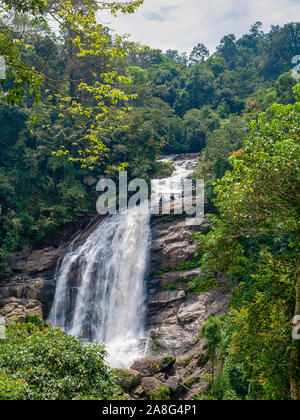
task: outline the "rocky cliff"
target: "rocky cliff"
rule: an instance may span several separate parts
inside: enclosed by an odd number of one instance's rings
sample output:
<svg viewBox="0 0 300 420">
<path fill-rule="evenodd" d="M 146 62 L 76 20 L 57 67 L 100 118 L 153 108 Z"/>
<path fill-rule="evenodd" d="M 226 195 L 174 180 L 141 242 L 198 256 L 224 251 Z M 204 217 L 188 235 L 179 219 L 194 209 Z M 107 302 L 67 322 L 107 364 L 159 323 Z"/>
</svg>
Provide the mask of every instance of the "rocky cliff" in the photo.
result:
<svg viewBox="0 0 300 420">
<path fill-rule="evenodd" d="M 63 232 L 59 238 L 54 238 L 43 248 L 36 248 L 27 246 L 21 251 L 16 254 L 14 258 L 9 261 L 9 268 L 11 272 L 11 277 L 0 281 L 0 316 L 4 316 L 8 322 L 19 320 L 24 321 L 27 315 L 37 315 L 46 320 L 50 311 L 54 297 L 56 285 L 56 278 L 55 274 L 58 263 L 65 254 L 72 243 L 74 247 L 82 244 L 95 228 L 101 219 L 99 215 L 95 217 L 81 220 L 76 226 L 70 226 Z"/>
<path fill-rule="evenodd" d="M 168 221 L 164 218 L 158 218 L 153 222 L 152 231 L 153 238 L 151 251 L 149 287 L 149 309 L 148 324 L 150 331 L 151 344 L 153 352 L 162 353 L 170 353 L 174 355 L 182 355 L 191 350 L 199 341 L 199 334 L 202 325 L 210 316 L 224 312 L 228 305 L 228 298 L 220 289 L 190 296 L 187 286 L 199 273 L 200 268 L 183 269 L 184 266 L 193 265 L 188 263 L 193 261 L 197 249 L 192 237 L 192 232 L 206 228 L 206 222 L 201 226 L 186 226 L 185 220 L 170 217 Z"/>
</svg>

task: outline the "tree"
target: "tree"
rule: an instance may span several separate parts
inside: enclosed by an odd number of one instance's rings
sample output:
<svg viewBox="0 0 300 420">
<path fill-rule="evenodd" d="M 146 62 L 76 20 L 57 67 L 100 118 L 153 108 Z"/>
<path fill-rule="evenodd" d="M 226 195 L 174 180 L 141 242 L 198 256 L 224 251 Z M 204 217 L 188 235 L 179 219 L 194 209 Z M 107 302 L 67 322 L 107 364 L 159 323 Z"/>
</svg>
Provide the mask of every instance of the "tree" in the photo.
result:
<svg viewBox="0 0 300 420">
<path fill-rule="evenodd" d="M 250 29 L 250 34 L 257 38 L 263 36 L 264 34 L 264 32 L 262 30 L 262 22 L 259 21 L 252 25 Z"/>
<path fill-rule="evenodd" d="M 170 58 L 171 60 L 183 65 L 187 65 L 188 61 L 186 52 L 181 54 L 177 51 L 179 50 L 170 50 L 170 49 L 165 52 L 166 57 Z"/>
<path fill-rule="evenodd" d="M 102 140 L 104 134 L 110 131 L 114 121 L 120 124 L 125 114 L 130 108 L 126 104 L 136 96 L 125 94 L 124 88 L 131 80 L 125 73 L 119 72 L 110 65 L 113 60 L 120 60 L 125 57 L 128 51 L 139 49 L 136 45 L 127 41 L 126 37 L 122 37 L 112 34 L 109 29 L 97 21 L 97 13 L 106 10 L 115 16 L 118 12 L 125 13 L 133 13 L 138 6 L 142 4 L 144 0 L 123 2 L 116 1 L 107 3 L 88 0 L 68 0 L 63 2 L 34 0 L 24 4 L 17 1 L 6 2 L 7 10 L 1 12 L 5 27 L 1 30 L 0 45 L 0 53 L 6 60 L 8 67 L 7 80 L 13 79 L 13 86 L 4 90 L 3 99 L 8 103 L 13 105 L 20 102 L 25 88 L 29 89 L 37 103 L 40 98 L 40 91 L 42 84 L 50 89 L 55 96 L 61 117 L 68 115 L 82 133 L 80 138 L 69 147 L 64 146 L 57 152 L 57 156 L 66 155 L 72 160 L 80 162 L 82 166 L 92 169 L 105 163 L 108 149 Z M 76 65 L 81 62 L 94 58 L 98 58 L 98 65 L 86 72 L 84 76 L 74 80 L 74 65 L 72 64 L 68 76 L 59 80 L 50 78 L 45 70 L 47 66 L 47 58 L 37 67 L 32 63 L 24 62 L 22 51 L 35 49 L 33 45 L 26 44 L 26 37 L 19 36 L 18 25 L 19 20 L 26 29 L 41 24 L 45 25 L 48 14 L 59 24 L 60 29 L 66 34 L 67 48 L 70 57 L 74 57 Z M 8 21 L 13 13 L 12 22 Z M 39 117 L 35 115 L 34 122 Z"/>
<path fill-rule="evenodd" d="M 257 262 L 256 269 L 251 276 L 252 282 L 240 284 L 238 293 L 242 299 L 248 297 L 248 301 L 244 302 L 243 306 L 233 311 L 228 318 L 232 335 L 228 348 L 229 353 L 236 364 L 242 363 L 247 376 L 250 380 L 249 393 L 257 398 L 265 398 L 279 400 L 291 399 L 291 377 L 295 377 L 297 383 L 297 371 L 291 360 L 291 349 L 294 345 L 291 334 L 291 319 L 293 315 L 293 303 L 291 298 L 294 293 L 295 276 L 294 269 L 294 257 L 289 258 L 278 255 L 276 257 L 266 250 L 262 250 L 256 257 Z M 298 398 L 294 395 L 294 399 Z"/>
<path fill-rule="evenodd" d="M 299 35 L 300 23 L 289 23 L 280 28 L 274 27 L 269 36 L 270 42 L 264 54 L 263 66 L 261 66 L 261 74 L 268 80 L 278 78 L 282 73 L 290 71 L 291 67 L 292 58 L 299 54 L 300 46 L 300 37 Z"/>
<path fill-rule="evenodd" d="M 280 103 L 286 105 L 290 104 L 295 102 L 295 97 L 293 93 L 293 88 L 296 84 L 296 80 L 292 78 L 291 74 L 289 73 L 283 73 L 278 79 L 275 86 L 276 86 L 276 91 L 278 99 L 278 103 Z"/>
<path fill-rule="evenodd" d="M 189 152 L 200 152 L 205 147 L 206 143 L 206 131 L 202 121 L 201 115 L 201 111 L 197 109 L 192 109 L 187 112 L 184 117 L 184 121 L 186 133 L 186 141 L 189 146 Z"/>
<path fill-rule="evenodd" d="M 300 235 L 299 225 L 300 215 L 300 183 L 299 176 L 300 154 L 300 85 L 295 88 L 297 95 L 297 102 L 293 105 L 274 105 L 267 114 L 261 114 L 256 121 L 251 123 L 251 131 L 243 149 L 233 155 L 230 160 L 233 169 L 225 174 L 216 189 L 217 198 L 216 203 L 220 216 L 213 219 L 213 230 L 205 237 L 200 235 L 199 239 L 203 253 L 203 271 L 201 277 L 205 276 L 215 282 L 219 277 L 219 272 L 227 273 L 233 279 L 244 270 L 247 263 L 243 243 L 252 240 L 258 244 L 268 237 L 272 244 L 275 238 L 282 237 L 286 238 L 287 246 L 282 263 L 289 265 L 285 272 L 288 272 L 287 282 L 292 285 L 293 295 L 289 297 L 294 304 L 294 315 L 300 315 L 300 255 L 299 251 Z M 299 343 L 294 340 L 285 351 L 289 351 L 290 395 L 292 399 L 299 399 Z M 276 293 L 268 304 L 273 306 Z M 268 342 L 265 342 L 265 351 L 268 351 Z M 282 277 L 278 276 L 280 282 Z"/>
<path fill-rule="evenodd" d="M 226 36 L 221 39 L 220 44 L 217 48 L 216 55 L 218 57 L 223 57 L 226 61 L 228 65 L 229 68 L 232 69 L 235 67 L 235 61 L 238 55 L 238 50 L 236 44 L 236 38 L 234 34 L 231 34 Z"/>
<path fill-rule="evenodd" d="M 222 324 L 222 317 L 218 318 L 219 317 L 212 317 L 204 323 L 201 331 L 201 335 L 208 341 L 206 346 L 209 358 L 212 360 L 212 371 L 213 369 L 212 377 L 213 391 L 215 386 L 215 372 L 217 352 L 218 349 L 222 340 L 221 328 Z"/>
<path fill-rule="evenodd" d="M 194 47 L 189 57 L 189 64 L 192 65 L 198 64 L 200 62 L 206 61 L 204 60 L 209 57 L 210 53 L 209 51 L 203 43 L 200 43 L 195 46 Z"/>
<path fill-rule="evenodd" d="M 214 76 L 212 72 L 207 67 L 205 63 L 199 64 L 192 67 L 190 71 L 190 76 L 187 85 L 187 90 L 190 96 L 190 108 L 201 108 L 202 106 L 211 104 L 215 92 L 214 85 Z"/>
</svg>

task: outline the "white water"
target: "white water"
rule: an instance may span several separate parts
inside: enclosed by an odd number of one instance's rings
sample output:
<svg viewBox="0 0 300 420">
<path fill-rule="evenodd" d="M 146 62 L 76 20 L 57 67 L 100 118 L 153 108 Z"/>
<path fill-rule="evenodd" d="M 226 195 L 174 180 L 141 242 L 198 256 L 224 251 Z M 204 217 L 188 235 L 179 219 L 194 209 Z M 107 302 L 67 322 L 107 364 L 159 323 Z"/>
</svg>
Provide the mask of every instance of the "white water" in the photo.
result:
<svg viewBox="0 0 300 420">
<path fill-rule="evenodd" d="M 182 186 L 183 180 L 190 176 L 197 165 L 198 157 L 190 160 L 172 160 L 177 156 L 175 155 L 165 158 L 161 160 L 167 162 L 173 162 L 175 169 L 171 177 L 160 179 L 155 179 L 151 181 L 152 195 L 156 197 L 163 193 L 167 193 L 172 192 L 174 199 L 182 197 Z"/>
<path fill-rule="evenodd" d="M 60 327 L 66 332 L 75 336 L 83 336 L 92 342 L 100 344 L 105 343 L 109 354 L 108 361 L 112 367 L 128 367 L 135 360 L 143 356 L 145 333 L 144 325 L 146 290 L 144 282 L 150 241 L 150 227 L 148 215 L 137 215 L 129 210 L 128 215 L 118 215 L 107 217 L 90 236 L 84 245 L 74 251 L 70 251 L 64 258 L 59 272 L 55 297 L 49 319 L 50 323 L 55 327 Z"/>
<path fill-rule="evenodd" d="M 111 216 L 107 217 L 88 238 L 84 244 L 75 250 L 71 247 L 61 263 L 57 275 L 57 283 L 55 297 L 49 318 L 49 322 L 55 327 L 59 327 L 69 334 L 79 337 L 83 337 L 94 343 L 105 344 L 109 354 L 107 362 L 113 367 L 128 367 L 136 360 L 143 357 L 146 351 L 146 333 L 145 329 L 146 297 L 145 277 L 151 240 L 150 223 L 150 215 L 135 214 L 134 209 L 129 209 L 128 214 Z M 174 161 L 176 170 L 170 179 L 154 180 L 152 187 L 155 193 L 161 192 L 165 188 L 172 188 L 174 192 L 180 191 L 182 180 L 190 175 L 195 165 L 196 160 L 189 161 Z"/>
</svg>

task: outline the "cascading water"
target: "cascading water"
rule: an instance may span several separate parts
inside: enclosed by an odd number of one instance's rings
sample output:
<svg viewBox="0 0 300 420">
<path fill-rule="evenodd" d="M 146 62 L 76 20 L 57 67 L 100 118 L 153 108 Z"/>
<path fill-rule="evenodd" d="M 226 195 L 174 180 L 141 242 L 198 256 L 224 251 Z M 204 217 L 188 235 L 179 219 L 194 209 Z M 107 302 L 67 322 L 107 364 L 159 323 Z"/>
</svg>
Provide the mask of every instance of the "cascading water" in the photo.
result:
<svg viewBox="0 0 300 420">
<path fill-rule="evenodd" d="M 170 177 L 161 179 L 156 179 L 151 181 L 152 193 L 153 198 L 159 197 L 161 193 L 168 193 L 172 192 L 173 199 L 182 199 L 182 186 L 183 180 L 190 176 L 197 165 L 198 158 L 194 158 L 187 160 L 176 160 L 177 155 L 171 155 L 166 158 L 162 159 L 162 161 L 167 162 L 172 162 L 175 168 L 175 170 Z"/>
<path fill-rule="evenodd" d="M 146 297 L 145 277 L 151 240 L 150 221 L 150 215 L 144 214 L 137 214 L 133 209 L 129 209 L 127 215 L 119 214 L 105 218 L 82 246 L 74 250 L 72 245 L 57 270 L 57 284 L 55 296 L 49 319 L 50 323 L 55 327 L 59 327 L 69 334 L 79 337 L 83 337 L 92 343 L 106 344 L 109 356 L 107 361 L 113 367 L 128 367 L 136 360 L 144 356 L 146 352 L 147 335 L 145 329 Z M 165 187 L 175 192 L 181 188 L 182 179 L 188 177 L 195 166 L 196 159 L 185 161 L 174 161 L 176 170 L 170 178 L 155 180 L 152 184 L 153 194 L 159 193 Z M 167 159 L 172 160 L 173 156 Z"/>
<path fill-rule="evenodd" d="M 146 290 L 144 282 L 150 241 L 150 230 L 149 215 L 138 215 L 129 210 L 127 215 L 115 215 L 106 218 L 90 236 L 83 245 L 74 251 L 70 250 L 63 260 L 59 271 L 55 297 L 49 319 L 50 323 L 55 327 L 60 327 L 66 332 L 75 336 L 82 336 L 92 342 L 101 344 L 105 342 L 109 354 L 108 361 L 112 367 L 129 367 L 134 360 L 142 357 L 145 346 L 145 332 L 144 325 Z"/>
</svg>

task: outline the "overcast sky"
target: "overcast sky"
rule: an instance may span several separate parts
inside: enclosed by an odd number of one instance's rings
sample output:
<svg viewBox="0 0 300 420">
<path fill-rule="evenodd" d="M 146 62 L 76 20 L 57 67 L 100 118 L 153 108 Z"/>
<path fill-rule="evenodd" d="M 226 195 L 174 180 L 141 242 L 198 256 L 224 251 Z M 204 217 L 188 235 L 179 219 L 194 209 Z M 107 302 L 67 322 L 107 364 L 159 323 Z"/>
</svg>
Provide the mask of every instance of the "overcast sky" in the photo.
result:
<svg viewBox="0 0 300 420">
<path fill-rule="evenodd" d="M 191 50 L 198 42 L 202 42 L 213 52 L 223 36 L 230 33 L 240 36 L 248 31 L 251 25 L 258 21 L 262 22 L 265 30 L 269 30 L 271 24 L 282 24 L 293 21 L 300 21 L 300 0 L 144 0 L 144 4 L 135 14 L 118 17 L 116 20 L 108 16 L 103 16 L 102 20 L 109 24 L 120 34 L 131 33 L 133 41 L 139 41 L 146 45 L 164 50 L 169 49 L 177 49 L 182 52 Z"/>
</svg>

